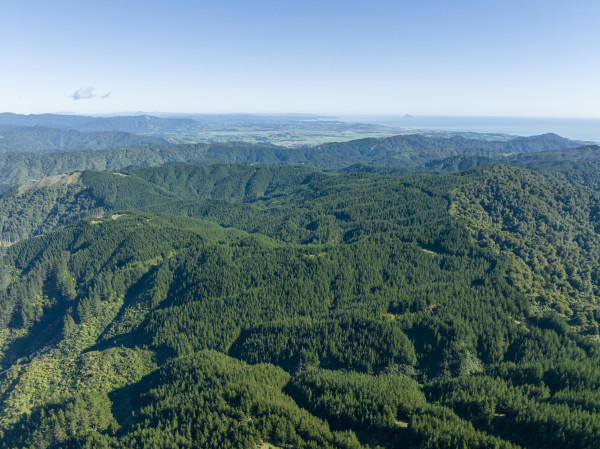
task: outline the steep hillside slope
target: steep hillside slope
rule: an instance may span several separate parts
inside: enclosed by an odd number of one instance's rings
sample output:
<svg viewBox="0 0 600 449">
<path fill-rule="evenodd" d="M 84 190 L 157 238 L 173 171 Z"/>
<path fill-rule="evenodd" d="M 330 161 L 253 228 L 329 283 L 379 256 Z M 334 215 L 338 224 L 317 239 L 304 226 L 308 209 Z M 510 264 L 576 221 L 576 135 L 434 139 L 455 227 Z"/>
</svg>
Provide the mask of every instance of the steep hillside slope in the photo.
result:
<svg viewBox="0 0 600 449">
<path fill-rule="evenodd" d="M 45 178 L 39 181 L 28 183 L 0 194 L 0 237 L 6 242 L 15 242 L 27 237 L 40 235 L 81 218 L 102 216 L 106 212 L 149 207 L 168 208 L 182 200 L 217 199 L 248 201 L 267 195 L 282 194 L 324 176 L 307 167 L 291 166 L 274 168 L 254 166 L 227 165 L 175 165 L 156 168 L 132 169 L 125 172 L 99 172 L 89 171 Z"/>
<path fill-rule="evenodd" d="M 474 238 L 481 244 L 509 257 L 511 261 L 510 282 L 534 300 L 534 305 L 543 309 L 552 308 L 564 315 L 572 318 L 573 323 L 580 325 L 585 329 L 591 323 L 596 330 L 592 314 L 598 313 L 597 306 L 600 296 L 600 196 L 596 193 L 524 170 L 496 164 L 475 172 L 473 178 L 453 193 L 451 211 L 453 215 L 466 221 L 473 232 Z"/>
<path fill-rule="evenodd" d="M 102 207 L 105 213 L 65 225 L 59 219 L 39 236 L 8 246 L 0 268 L 0 442 L 3 447 L 93 447 L 104 448 L 155 447 L 456 448 L 594 448 L 600 444 L 600 346 L 590 334 L 597 333 L 600 319 L 596 304 L 596 194 L 522 169 L 494 165 L 456 174 L 387 176 L 367 173 L 325 174 L 306 167 L 268 167 L 222 164 L 211 166 L 181 165 L 112 172 L 89 172 L 11 192 L 13 200 L 37 191 L 13 211 L 34 206 L 46 191 L 55 193 L 49 203 L 62 205 L 64 215 Z"/>
</svg>

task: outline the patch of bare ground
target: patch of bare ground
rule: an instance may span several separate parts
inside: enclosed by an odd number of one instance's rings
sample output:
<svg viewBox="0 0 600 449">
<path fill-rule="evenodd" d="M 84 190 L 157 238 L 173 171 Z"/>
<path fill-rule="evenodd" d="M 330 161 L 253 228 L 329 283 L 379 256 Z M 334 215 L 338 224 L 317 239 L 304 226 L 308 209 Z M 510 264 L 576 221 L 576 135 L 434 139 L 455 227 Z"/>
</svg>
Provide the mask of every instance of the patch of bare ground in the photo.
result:
<svg viewBox="0 0 600 449">
<path fill-rule="evenodd" d="M 22 185 L 18 188 L 18 194 L 21 194 L 26 191 L 32 188 L 45 187 L 60 183 L 68 185 L 78 183 L 81 177 L 81 172 L 77 172 L 68 175 L 64 174 L 46 177 L 38 181 L 32 180 Z"/>
</svg>

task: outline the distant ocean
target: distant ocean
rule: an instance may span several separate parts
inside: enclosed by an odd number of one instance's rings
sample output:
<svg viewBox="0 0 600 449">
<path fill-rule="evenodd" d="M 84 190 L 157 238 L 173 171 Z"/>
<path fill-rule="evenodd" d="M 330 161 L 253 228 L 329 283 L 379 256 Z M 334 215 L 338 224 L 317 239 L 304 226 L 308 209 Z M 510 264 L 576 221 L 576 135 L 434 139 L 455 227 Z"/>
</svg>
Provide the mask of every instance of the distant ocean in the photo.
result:
<svg viewBox="0 0 600 449">
<path fill-rule="evenodd" d="M 508 134 L 522 136 L 529 136 L 547 133 L 554 133 L 567 138 L 586 141 L 600 142 L 600 119 L 568 118 L 524 118 L 502 117 L 459 117 L 425 116 L 339 116 L 338 119 L 344 121 L 377 124 L 387 126 L 407 128 L 464 132 Z"/>
</svg>

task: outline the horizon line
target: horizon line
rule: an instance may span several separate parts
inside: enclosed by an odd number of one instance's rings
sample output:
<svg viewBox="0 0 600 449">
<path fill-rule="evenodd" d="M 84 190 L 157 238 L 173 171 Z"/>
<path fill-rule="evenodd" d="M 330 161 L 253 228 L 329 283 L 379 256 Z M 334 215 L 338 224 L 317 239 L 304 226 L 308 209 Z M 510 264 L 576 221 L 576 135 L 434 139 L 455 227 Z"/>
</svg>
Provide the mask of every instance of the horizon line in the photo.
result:
<svg viewBox="0 0 600 449">
<path fill-rule="evenodd" d="M 383 117 L 404 118 L 479 118 L 502 119 L 510 118 L 513 119 L 551 119 L 600 120 L 600 116 L 554 116 L 532 115 L 493 115 L 479 114 L 481 115 L 463 114 L 422 114 L 400 113 L 338 113 L 292 112 L 184 112 L 162 111 L 122 111 L 90 113 L 79 113 L 72 111 L 40 112 L 34 113 L 20 113 L 9 111 L 2 111 L 0 114 L 9 114 L 30 116 L 41 115 L 51 115 L 101 117 L 134 116 L 145 116 L 178 115 L 182 116 L 193 115 L 233 116 L 237 115 L 285 117 L 287 116 L 329 118 L 379 118 Z"/>
</svg>

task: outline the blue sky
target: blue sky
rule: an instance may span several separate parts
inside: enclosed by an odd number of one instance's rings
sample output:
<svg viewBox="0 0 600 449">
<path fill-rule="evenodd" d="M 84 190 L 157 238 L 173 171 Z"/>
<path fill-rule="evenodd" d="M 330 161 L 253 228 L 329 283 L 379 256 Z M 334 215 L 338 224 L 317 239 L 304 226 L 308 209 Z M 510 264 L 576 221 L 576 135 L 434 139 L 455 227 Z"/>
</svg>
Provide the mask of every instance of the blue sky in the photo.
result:
<svg viewBox="0 0 600 449">
<path fill-rule="evenodd" d="M 103 113 L 126 111 L 170 112 L 254 112 L 263 113 L 372 114 L 600 117 L 600 1 L 481 0 L 477 1 L 243 1 L 155 1 L 149 0 L 23 1 L 4 3 L 0 17 L 1 66 L 0 75 L 0 110 L 22 113 L 58 112 Z"/>
</svg>

